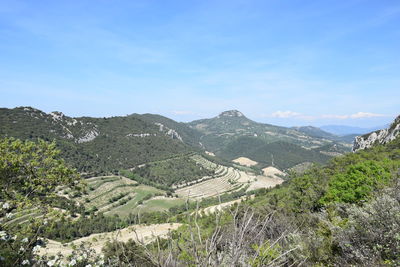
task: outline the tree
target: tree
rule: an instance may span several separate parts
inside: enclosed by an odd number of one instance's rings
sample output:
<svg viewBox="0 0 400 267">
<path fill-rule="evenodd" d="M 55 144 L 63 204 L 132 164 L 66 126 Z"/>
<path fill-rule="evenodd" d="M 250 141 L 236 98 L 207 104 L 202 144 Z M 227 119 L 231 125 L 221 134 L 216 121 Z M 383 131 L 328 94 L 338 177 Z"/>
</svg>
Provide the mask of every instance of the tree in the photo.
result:
<svg viewBox="0 0 400 267">
<path fill-rule="evenodd" d="M 49 143 L 39 139 L 37 142 L 27 141 L 23 141 L 11 138 L 0 139 L 0 233 L 1 238 L 0 243 L 1 266 L 26 264 L 29 265 L 33 264 L 34 258 L 34 254 L 42 243 L 38 235 L 43 227 L 50 221 L 60 215 L 60 212 L 52 208 L 52 202 L 57 199 L 56 189 L 62 186 L 67 186 L 77 189 L 81 189 L 83 184 L 78 173 L 73 169 L 66 166 L 63 160 L 58 157 L 60 152 L 55 149 L 55 143 Z M 24 214 L 29 214 L 28 219 L 28 223 L 14 222 L 14 217 L 18 217 Z"/>
</svg>

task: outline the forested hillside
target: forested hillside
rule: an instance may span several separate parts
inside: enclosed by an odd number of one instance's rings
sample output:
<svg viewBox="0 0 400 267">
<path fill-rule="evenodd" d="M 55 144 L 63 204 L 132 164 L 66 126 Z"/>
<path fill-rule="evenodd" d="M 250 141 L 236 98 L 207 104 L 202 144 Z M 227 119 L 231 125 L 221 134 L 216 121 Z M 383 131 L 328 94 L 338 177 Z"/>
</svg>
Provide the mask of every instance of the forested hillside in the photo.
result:
<svg viewBox="0 0 400 267">
<path fill-rule="evenodd" d="M 103 118 L 93 118 L 89 117 L 73 118 L 66 116 L 60 112 L 46 113 L 30 107 L 21 107 L 12 109 L 0 108 L 0 136 L 32 140 L 42 139 L 49 141 L 56 141 L 57 147 L 61 150 L 63 158 L 80 172 L 90 175 L 102 174 L 111 172 L 116 173 L 122 169 L 129 169 L 141 164 L 181 156 L 196 151 L 209 150 L 228 161 L 238 157 L 248 157 L 259 162 L 258 167 L 274 165 L 282 169 L 290 168 L 299 163 L 308 162 L 324 163 L 333 156 L 350 151 L 349 144 L 338 142 L 338 137 L 313 128 L 305 127 L 294 129 L 258 123 L 250 120 L 238 111 L 227 111 L 215 118 L 195 121 L 188 124 L 180 123 L 159 115 L 151 114 L 134 114 L 126 116 Z M 331 151 L 331 146 L 335 146 L 335 151 Z"/>
<path fill-rule="evenodd" d="M 28 107 L 22 107 L 13 109 L 0 109 L 0 136 L 5 136 L 32 140 L 41 139 L 49 141 L 55 140 L 58 148 L 62 151 L 62 157 L 72 166 L 77 168 L 79 172 L 94 174 L 112 172 L 122 169 L 130 168 L 146 162 L 164 159 L 191 152 L 194 148 L 185 143 L 176 130 L 156 124 L 156 119 L 145 121 L 146 116 L 141 117 L 136 115 L 119 117 L 103 118 L 91 118 L 87 117 L 77 118 L 70 118 L 59 112 L 50 113 L 48 114 L 36 109 Z M 187 143 L 193 143 L 190 138 Z M 184 135 L 185 142 L 188 135 Z"/>
<path fill-rule="evenodd" d="M 223 112 L 215 118 L 198 120 L 188 123 L 192 128 L 201 132 L 200 141 L 206 149 L 213 152 L 218 156 L 231 160 L 241 156 L 248 157 L 260 163 L 260 166 L 268 166 L 274 164 L 280 168 L 286 169 L 303 162 L 309 162 L 326 163 L 328 159 L 339 154 L 342 154 L 350 151 L 352 141 L 323 131 L 314 127 L 297 127 L 289 128 L 254 122 L 246 117 L 240 112 L 236 110 L 232 110 Z M 331 146 L 335 146 L 335 155 L 332 154 Z"/>
<path fill-rule="evenodd" d="M 327 155 L 323 154 L 316 150 L 307 150 L 298 145 L 286 142 L 280 141 L 269 143 L 264 142 L 263 140 L 252 137 L 240 137 L 235 140 L 227 144 L 228 145 L 218 153 L 221 157 L 226 158 L 231 160 L 243 156 L 250 158 L 260 163 L 261 166 L 275 166 L 281 169 L 286 169 L 303 162 L 307 161 L 321 164 L 327 162 L 331 157 Z"/>
<path fill-rule="evenodd" d="M 201 201 L 201 205 L 167 197 L 165 191 L 142 185 L 123 177 L 95 177 L 87 180 L 90 186 L 86 189 L 76 173 L 65 166 L 57 157 L 55 146 L 42 141 L 37 144 L 10 139 L 2 139 L 0 152 L 1 193 L 2 207 L 1 214 L 2 240 L 0 246 L 6 264 L 10 267 L 14 258 L 19 263 L 28 261 L 42 263 L 65 260 L 84 264 L 119 265 L 145 260 L 148 266 L 172 265 L 185 266 L 274 266 L 278 265 L 341 266 L 359 265 L 366 266 L 399 266 L 400 233 L 400 136 L 391 141 L 382 145 L 376 144 L 367 149 L 334 158 L 325 166 L 315 166 L 302 174 L 292 173 L 283 184 L 274 188 L 258 190 L 246 193 L 246 188 Z M 145 245 L 132 240 L 127 243 L 116 242 L 106 243 L 99 234 L 95 238 L 88 235 L 121 229 L 126 232 L 126 227 L 138 221 L 148 223 L 174 222 L 180 226 L 167 239 Z M 103 250 L 95 252 L 84 246 L 68 248 L 60 244 L 57 249 L 61 251 L 68 249 L 74 251 L 70 258 L 61 255 L 56 258 L 36 258 L 37 246 L 42 247 L 39 235 L 65 241 L 80 237 L 102 244 Z M 143 166 L 138 171 L 141 176 L 160 184 L 171 185 L 169 180 L 164 180 L 166 171 L 170 168 L 178 168 L 172 178 L 177 183 L 187 170 L 191 173 L 201 169 L 196 163 L 190 164 L 183 158 L 173 162 L 164 160 Z M 139 212 L 141 208 L 150 209 L 159 196 L 164 202 L 175 201 L 174 206 L 167 211 L 148 213 L 141 216 L 122 211 L 127 207 Z M 199 205 L 203 208 L 218 203 L 222 199 L 232 200 L 224 212 L 206 213 L 198 210 Z M 59 185 L 77 187 L 75 191 L 61 190 L 69 195 L 67 199 L 53 193 Z M 84 207 L 73 204 L 76 197 L 85 201 Z M 16 252 L 7 245 L 23 247 L 23 252 Z M 192 159 L 202 160 L 205 165 L 207 159 L 197 156 Z M 86 254 L 85 259 L 76 255 Z M 109 213 L 114 216 L 103 216 Z M 107 194 L 110 199 L 103 198 Z M 124 217 L 118 216 L 124 212 Z M 227 171 L 226 167 L 220 170 Z"/>
</svg>

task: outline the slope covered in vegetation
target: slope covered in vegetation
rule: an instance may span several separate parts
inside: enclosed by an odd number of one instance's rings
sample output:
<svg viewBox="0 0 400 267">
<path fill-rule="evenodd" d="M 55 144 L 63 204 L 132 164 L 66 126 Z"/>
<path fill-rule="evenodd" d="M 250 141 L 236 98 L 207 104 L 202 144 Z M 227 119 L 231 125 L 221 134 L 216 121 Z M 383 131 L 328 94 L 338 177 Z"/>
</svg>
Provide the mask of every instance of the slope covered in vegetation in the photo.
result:
<svg viewBox="0 0 400 267">
<path fill-rule="evenodd" d="M 38 138 L 49 141 L 55 140 L 63 158 L 80 172 L 95 175 L 103 173 L 116 172 L 117 170 L 130 168 L 151 161 L 160 160 L 192 152 L 194 149 L 182 141 L 179 134 L 170 128 L 161 127 L 152 121 L 146 121 L 144 116 L 126 116 L 106 118 L 91 118 L 87 117 L 77 118 L 68 117 L 59 112 L 47 113 L 27 106 L 13 109 L 0 108 L 0 136 L 5 136 L 34 141 Z"/>
<path fill-rule="evenodd" d="M 169 265 L 200 266 L 208 265 L 243 266 L 310 265 L 335 266 L 357 265 L 374 266 L 384 265 L 395 266 L 399 265 L 400 233 L 400 137 L 388 144 L 375 146 L 369 149 L 335 158 L 326 167 L 315 167 L 301 175 L 292 174 L 292 178 L 275 188 L 256 191 L 255 196 L 225 212 L 214 215 L 197 214 L 192 204 L 186 207 L 190 210 L 176 208 L 170 213 L 156 213 L 144 216 L 141 221 L 157 223 L 169 221 L 183 223 L 182 227 L 172 234 L 168 240 L 161 241 L 156 245 L 141 245 L 131 241 L 127 243 L 110 243 L 102 250 L 106 256 L 103 262 L 118 264 L 134 262 L 139 258 L 145 258 L 149 266 Z M 6 229 L 6 241 L 21 246 L 25 239 L 9 240 L 10 233 L 29 233 L 29 240 L 38 240 L 38 234 L 62 240 L 66 240 L 104 231 L 116 230 L 136 222 L 138 217 L 130 215 L 124 219 L 92 213 L 88 216 L 74 219 L 63 216 L 61 220 L 50 216 L 32 218 L 36 223 L 34 228 L 29 224 L 2 224 L 2 229 Z M 97 205 L 102 208 L 129 196 L 120 192 L 110 199 L 102 199 L 100 190 L 98 196 L 89 199 L 88 206 Z M 13 210 L 18 202 L 12 201 L 8 195 L 9 190 L 5 190 L 2 199 L 2 220 L 9 220 L 7 213 Z M 38 261 L 33 251 L 38 241 L 26 247 L 26 253 L 18 255 L 18 261 L 28 260 L 32 262 Z M 94 191 L 110 182 L 123 181 L 119 178 L 111 177 L 105 179 L 97 178 L 89 181 Z M 71 259 L 86 263 L 98 262 L 99 257 L 95 254 L 85 259 L 72 255 Z M 38 203 L 48 201 L 46 195 L 38 194 L 34 201 Z M 30 151 L 28 147 L 35 147 L 34 143 L 26 143 L 27 147 L 20 150 L 21 156 Z M 11 178 L 10 164 L 2 164 L 2 173 L 8 173 Z M 4 250 L 9 261 L 16 257 L 11 250 Z M 76 249 L 75 255 L 82 253 L 91 254 L 83 247 Z M 43 168 L 41 174 L 43 179 L 53 176 Z M 18 174 L 21 179 L 26 179 L 29 172 L 22 171 Z M 2 163 L 7 163 L 8 153 L 2 155 Z M 10 151 L 6 146 L 12 145 L 11 141 L 6 141 L 3 146 Z M 135 187 L 133 182 L 126 181 L 128 187 Z M 42 223 L 44 218 L 53 223 L 47 224 Z M 23 166 L 12 165 L 16 171 Z M 126 187 L 115 186 L 115 190 Z M 4 242 L 2 249 L 8 247 Z M 47 162 L 44 157 L 39 161 Z M 124 254 L 121 250 L 130 251 Z M 48 156 L 56 155 L 51 152 Z M 2 183 L 6 187 L 5 179 Z M 38 186 L 33 183 L 32 188 Z"/>
</svg>

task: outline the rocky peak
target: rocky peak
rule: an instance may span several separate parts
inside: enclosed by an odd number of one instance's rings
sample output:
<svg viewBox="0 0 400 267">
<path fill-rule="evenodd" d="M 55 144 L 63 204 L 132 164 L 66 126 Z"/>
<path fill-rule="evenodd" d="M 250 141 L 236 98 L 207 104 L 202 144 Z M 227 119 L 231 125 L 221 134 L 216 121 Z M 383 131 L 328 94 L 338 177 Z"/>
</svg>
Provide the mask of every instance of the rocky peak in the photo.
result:
<svg viewBox="0 0 400 267">
<path fill-rule="evenodd" d="M 61 120 L 65 118 L 66 116 L 61 112 L 56 111 L 49 113 L 49 114 L 55 122 L 56 121 Z"/>
<path fill-rule="evenodd" d="M 225 117 L 244 117 L 244 116 L 240 111 L 236 110 L 228 110 L 230 111 L 225 111 L 219 114 L 218 117 L 218 118 Z"/>
<path fill-rule="evenodd" d="M 353 146 L 353 152 L 354 152 L 368 148 L 374 145 L 375 144 L 385 144 L 393 140 L 398 136 L 400 135 L 400 114 L 388 128 L 376 131 L 373 132 L 362 136 L 357 136 L 355 139 Z"/>
</svg>

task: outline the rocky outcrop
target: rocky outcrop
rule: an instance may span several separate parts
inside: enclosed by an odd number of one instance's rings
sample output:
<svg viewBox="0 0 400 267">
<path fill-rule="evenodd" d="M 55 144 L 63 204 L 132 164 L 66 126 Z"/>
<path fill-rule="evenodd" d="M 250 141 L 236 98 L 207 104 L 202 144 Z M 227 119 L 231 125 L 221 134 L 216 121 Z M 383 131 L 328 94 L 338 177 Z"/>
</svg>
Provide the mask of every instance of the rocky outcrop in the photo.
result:
<svg viewBox="0 0 400 267">
<path fill-rule="evenodd" d="M 155 125 L 159 126 L 159 131 L 161 132 L 165 132 L 165 135 L 169 136 L 170 138 L 179 140 L 179 141 L 183 142 L 183 141 L 182 137 L 178 134 L 178 132 L 173 129 L 171 129 L 167 127 L 160 123 L 155 123 Z"/>
<path fill-rule="evenodd" d="M 389 128 L 376 131 L 373 132 L 362 136 L 357 136 L 353 144 L 353 152 L 354 152 L 368 148 L 376 144 L 385 144 L 395 139 L 400 133 L 400 116 L 398 116 L 394 121 Z"/>
<path fill-rule="evenodd" d="M 83 136 L 77 139 L 76 142 L 80 143 L 89 142 L 95 139 L 99 134 L 99 133 L 95 127 L 94 129 L 89 131 Z"/>
<path fill-rule="evenodd" d="M 223 112 L 217 116 L 219 117 L 217 118 L 226 117 L 244 117 L 244 116 L 240 111 L 236 110 L 231 110 Z"/>
</svg>

